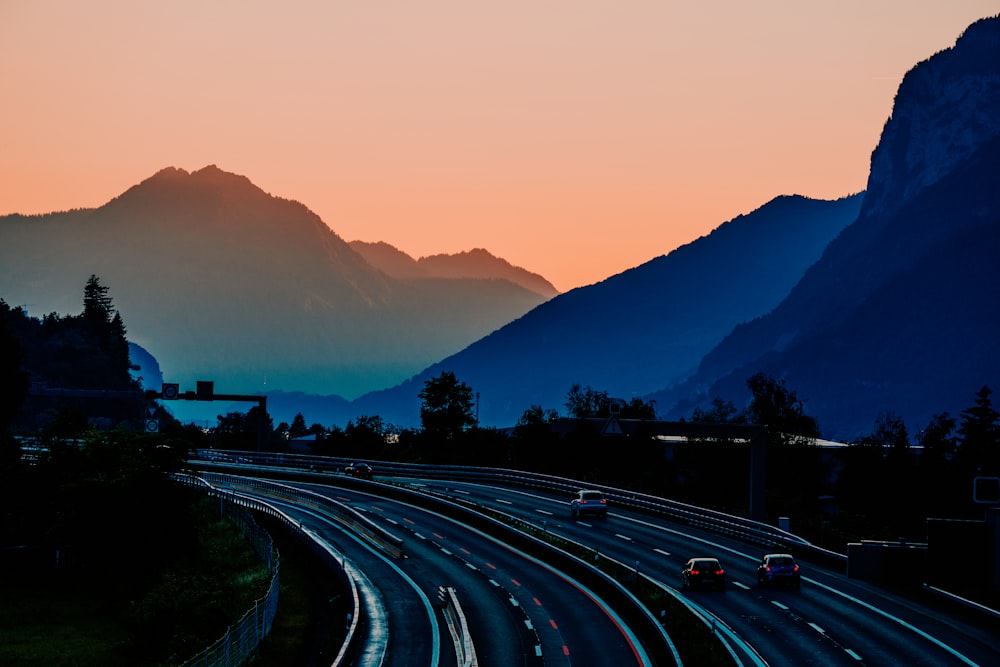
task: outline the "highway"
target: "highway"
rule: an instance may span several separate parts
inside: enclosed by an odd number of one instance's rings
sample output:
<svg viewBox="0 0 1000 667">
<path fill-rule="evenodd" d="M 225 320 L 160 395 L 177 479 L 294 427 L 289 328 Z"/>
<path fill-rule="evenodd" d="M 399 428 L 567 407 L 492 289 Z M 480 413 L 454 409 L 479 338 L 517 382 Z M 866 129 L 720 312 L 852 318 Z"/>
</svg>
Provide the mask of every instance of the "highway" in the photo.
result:
<svg viewBox="0 0 1000 667">
<path fill-rule="evenodd" d="M 1000 665 L 1000 625 L 994 620 L 950 616 L 918 600 L 903 597 L 799 559 L 804 569 L 801 590 L 760 589 L 756 583 L 756 563 L 764 552 L 759 548 L 725 537 L 612 507 L 607 519 L 572 520 L 568 514 L 568 498 L 537 492 L 471 483 L 409 480 L 405 482 L 509 513 L 627 564 L 637 563 L 637 569 L 652 578 L 679 589 L 681 567 L 690 556 L 717 556 L 725 564 L 730 584 L 726 592 L 705 591 L 683 592 L 684 596 L 706 610 L 754 648 L 761 663 L 772 665 Z"/>
<path fill-rule="evenodd" d="M 607 519 L 572 520 L 569 514 L 567 493 L 523 488 L 487 481 L 499 476 L 484 473 L 484 481 L 443 480 L 438 473 L 435 479 L 375 476 L 397 487 L 403 485 L 503 513 L 591 549 L 596 554 L 633 566 L 641 576 L 667 586 L 708 618 L 732 652 L 734 665 L 1000 665 L 1000 622 L 996 615 L 972 613 L 917 594 L 902 595 L 853 579 L 810 560 L 807 550 L 790 549 L 803 567 L 801 590 L 762 589 L 756 585 L 756 564 L 765 551 L 755 544 L 612 504 Z M 613 646 L 628 655 L 628 631 L 612 620 L 595 643 L 591 631 L 575 637 L 572 632 L 590 622 L 573 620 L 573 585 L 562 593 L 550 594 L 560 577 L 539 564 L 531 576 L 520 571 L 527 561 L 503 544 L 435 514 L 380 497 L 379 483 L 361 485 L 370 493 L 360 493 L 356 483 L 347 488 L 327 487 L 324 491 L 393 529 L 407 533 L 407 548 L 442 569 L 449 560 L 487 580 L 494 593 L 517 602 L 516 608 L 533 612 L 529 619 L 546 664 L 633 664 L 635 656 L 607 661 L 604 651 Z M 726 591 L 680 591 L 680 568 L 693 556 L 717 556 L 725 565 L 730 584 Z M 468 612 L 478 640 L 483 636 L 484 656 L 501 647 L 487 648 L 497 610 L 477 612 L 484 597 L 468 580 L 454 586 L 474 592 Z M 423 582 L 428 591 L 452 579 L 455 571 Z M 531 658 L 531 639 L 516 642 L 521 656 Z M 340 474 L 313 474 L 338 486 Z M 481 664 L 532 664 L 509 661 L 509 655 L 497 661 L 487 660 Z M 305 482 L 284 482 L 312 489 L 322 488 Z M 551 662 L 562 651 L 565 662 Z"/>
<path fill-rule="evenodd" d="M 650 665 L 650 661 L 626 624 L 619 619 L 616 612 L 578 582 L 551 567 L 491 537 L 444 516 L 372 494 L 334 486 L 299 484 L 295 485 L 361 510 L 405 539 L 405 559 L 390 559 L 318 513 L 284 501 L 278 502 L 285 511 L 341 553 L 364 575 L 384 605 L 388 638 L 384 665 L 456 665 L 456 652 L 440 611 L 433 608 L 441 586 L 453 587 L 461 605 L 480 665 L 540 666 L 545 665 Z M 277 502 L 266 494 L 254 494 L 262 500 Z M 379 664 L 372 656 L 367 664 Z"/>
</svg>

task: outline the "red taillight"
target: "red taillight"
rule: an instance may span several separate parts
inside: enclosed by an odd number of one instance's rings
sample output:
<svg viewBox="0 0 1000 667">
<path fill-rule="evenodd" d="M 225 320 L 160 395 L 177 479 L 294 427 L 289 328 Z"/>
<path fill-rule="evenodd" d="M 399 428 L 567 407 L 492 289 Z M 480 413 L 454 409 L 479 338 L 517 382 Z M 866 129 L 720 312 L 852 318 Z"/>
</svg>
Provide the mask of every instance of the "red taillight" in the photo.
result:
<svg viewBox="0 0 1000 667">
<path fill-rule="evenodd" d="M 771 567 L 769 566 L 768 567 L 767 565 L 766 570 L 769 574 L 771 571 Z"/>
<path fill-rule="evenodd" d="M 796 572 L 798 572 L 799 568 L 800 567 L 796 564 L 794 567 L 793 571 Z"/>
<path fill-rule="evenodd" d="M 724 574 L 724 570 L 723 569 L 719 569 L 717 570 L 716 570 L 715 574 L 721 576 Z"/>
<path fill-rule="evenodd" d="M 587 500 L 583 499 L 582 498 L 579 502 L 579 504 L 587 504 Z"/>
<path fill-rule="evenodd" d="M 695 576 L 699 574 L 699 570 L 693 569 L 690 572 L 691 575 L 695 575 Z"/>
<path fill-rule="evenodd" d="M 606 504 L 606 499 L 601 498 L 603 499 L 600 500 L 600 504 Z"/>
</svg>

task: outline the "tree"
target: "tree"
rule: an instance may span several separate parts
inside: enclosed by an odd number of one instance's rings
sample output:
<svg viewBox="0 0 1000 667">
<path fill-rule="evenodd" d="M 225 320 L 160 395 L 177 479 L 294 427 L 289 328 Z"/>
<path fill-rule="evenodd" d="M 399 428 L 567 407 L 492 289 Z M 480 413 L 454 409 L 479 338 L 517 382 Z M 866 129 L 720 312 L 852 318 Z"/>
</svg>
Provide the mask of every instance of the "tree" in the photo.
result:
<svg viewBox="0 0 1000 667">
<path fill-rule="evenodd" d="M 620 407 L 620 418 L 625 419 L 652 420 L 656 420 L 655 402 L 647 402 L 638 397 L 634 397 Z"/>
<path fill-rule="evenodd" d="M 990 397 L 992 390 L 984 385 L 976 394 L 974 405 L 961 413 L 960 418 L 959 432 L 961 440 L 957 456 L 965 468 L 978 474 L 1000 474 L 1000 415 L 993 407 Z"/>
<path fill-rule="evenodd" d="M 758 371 L 746 381 L 753 398 L 746 410 L 746 420 L 750 423 L 768 426 L 769 442 L 776 444 L 798 444 L 811 443 L 819 434 L 819 427 L 815 418 L 806 414 L 804 410 L 804 401 L 798 398 L 794 392 L 785 387 L 784 380 L 779 381 Z"/>
<path fill-rule="evenodd" d="M 549 429 L 553 421 L 558 417 L 558 413 L 552 409 L 544 409 L 538 405 L 532 404 L 529 408 L 525 410 L 515 426 L 515 435 L 524 430 L 534 430 L 538 427 Z"/>
<path fill-rule="evenodd" d="M 917 440 L 922 448 L 921 460 L 924 466 L 930 468 L 935 468 L 951 459 L 955 451 L 957 439 L 955 434 L 957 421 L 946 412 L 932 415 L 931 420 L 925 428 L 917 434 Z"/>
<path fill-rule="evenodd" d="M 909 449 L 909 436 L 903 419 L 891 410 L 886 410 L 879 414 L 876 419 L 873 432 L 868 438 L 869 444 L 879 447 L 885 452 L 897 453 Z"/>
<path fill-rule="evenodd" d="M 84 296 L 84 306 L 83 317 L 85 321 L 103 325 L 107 325 L 112 321 L 113 313 L 112 299 L 108 296 L 109 288 L 101 284 L 99 278 L 92 274 L 85 285 Z"/>
<path fill-rule="evenodd" d="M 15 316 L 7 304 L 0 298 L 0 445 L 4 454 L 0 457 L 0 470 L 8 463 L 16 464 L 20 457 L 20 450 L 12 440 L 9 446 L 4 441 L 8 427 L 12 423 L 28 393 L 29 387 L 29 376 L 21 367 L 23 357 L 20 344 L 8 324 L 8 320 Z"/>
<path fill-rule="evenodd" d="M 297 438 L 305 436 L 309 431 L 302 413 L 297 413 L 293 419 L 292 423 L 288 430 L 288 434 L 289 438 Z"/>
<path fill-rule="evenodd" d="M 696 422 L 717 424 L 744 423 L 746 419 L 745 414 L 740 412 L 732 401 L 723 399 L 719 396 L 712 399 L 711 407 L 707 409 L 695 408 L 692 414 L 692 421 Z"/>
<path fill-rule="evenodd" d="M 596 390 L 589 386 L 583 387 L 576 382 L 571 387 L 567 395 L 567 399 L 565 404 L 570 416 L 579 419 L 592 418 L 610 415 L 609 407 L 610 403 L 608 392 Z"/>
<path fill-rule="evenodd" d="M 439 376 L 427 380 L 423 389 L 418 395 L 422 402 L 420 413 L 422 428 L 426 434 L 450 440 L 454 439 L 476 424 L 474 413 L 473 393 L 471 387 L 464 382 L 460 382 L 451 371 L 443 371 Z"/>
</svg>

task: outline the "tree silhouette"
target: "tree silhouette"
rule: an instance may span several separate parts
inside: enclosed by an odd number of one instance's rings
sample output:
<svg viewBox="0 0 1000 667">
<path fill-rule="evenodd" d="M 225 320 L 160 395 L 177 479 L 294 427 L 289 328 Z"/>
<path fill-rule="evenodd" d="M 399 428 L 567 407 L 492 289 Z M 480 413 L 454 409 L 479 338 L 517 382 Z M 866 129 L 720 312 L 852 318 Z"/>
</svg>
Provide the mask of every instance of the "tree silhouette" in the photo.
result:
<svg viewBox="0 0 1000 667">
<path fill-rule="evenodd" d="M 976 394 L 974 405 L 961 413 L 959 431 L 961 442 L 957 456 L 961 465 L 967 470 L 977 475 L 1000 474 L 1000 414 L 994 409 L 990 398 L 992 390 L 984 385 Z"/>
<path fill-rule="evenodd" d="M 423 430 L 428 435 L 453 440 L 476 423 L 473 408 L 473 391 L 465 382 L 458 381 L 454 373 L 444 370 L 439 376 L 426 380 L 424 389 L 417 395 L 422 401 L 420 416 Z"/>
<path fill-rule="evenodd" d="M 812 442 L 819 434 L 819 428 L 815 418 L 806 414 L 804 410 L 804 401 L 798 398 L 795 393 L 786 387 L 784 380 L 779 381 L 758 371 L 746 381 L 752 395 L 752 399 L 746 411 L 747 422 L 768 426 L 769 443 L 781 445 Z"/>
</svg>

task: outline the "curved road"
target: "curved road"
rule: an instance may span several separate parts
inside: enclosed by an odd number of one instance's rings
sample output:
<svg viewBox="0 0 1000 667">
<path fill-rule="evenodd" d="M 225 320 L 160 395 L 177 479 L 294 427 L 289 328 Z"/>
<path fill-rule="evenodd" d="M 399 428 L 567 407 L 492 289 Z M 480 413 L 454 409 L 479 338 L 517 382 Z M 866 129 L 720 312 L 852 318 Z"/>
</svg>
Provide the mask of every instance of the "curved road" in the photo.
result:
<svg viewBox="0 0 1000 667">
<path fill-rule="evenodd" d="M 629 631 L 606 605 L 578 583 L 522 552 L 447 517 L 372 495 L 341 488 L 296 484 L 368 512 L 373 519 L 383 521 L 398 534 L 401 529 L 407 533 L 405 549 L 409 556 L 404 569 L 420 572 L 445 556 L 457 569 L 450 569 L 450 580 L 433 579 L 433 586 L 447 585 L 456 587 L 482 664 L 508 665 L 527 664 L 599 666 L 648 664 L 648 660 Z M 493 599 L 502 599 L 510 613 L 521 610 L 537 638 L 537 646 L 517 646 L 496 633 L 497 614 Z M 465 575 L 459 583 L 455 581 L 459 573 Z"/>
<path fill-rule="evenodd" d="M 481 665 L 569 666 L 648 665 L 650 661 L 630 631 L 607 606 L 582 585 L 545 564 L 493 538 L 445 516 L 380 497 L 373 483 L 374 494 L 333 486 L 282 482 L 349 504 L 405 540 L 406 559 L 389 559 L 333 523 L 302 507 L 283 504 L 281 508 L 346 556 L 377 590 L 386 610 L 389 637 L 385 665 L 455 665 L 456 661 L 452 641 L 437 605 L 429 610 L 426 600 L 436 601 L 440 585 L 454 588 L 458 596 Z M 274 504 L 274 498 L 260 496 Z"/>
<path fill-rule="evenodd" d="M 442 492 L 514 515 L 627 564 L 638 563 L 639 571 L 665 584 L 680 589 L 679 571 L 688 557 L 717 555 L 725 566 L 730 583 L 727 592 L 697 591 L 683 594 L 733 630 L 758 652 L 761 662 L 773 665 L 1000 665 L 1000 629 L 996 621 L 954 618 L 931 606 L 801 561 L 803 576 L 801 590 L 760 589 L 756 584 L 756 564 L 764 551 L 759 547 L 611 506 L 608 519 L 572 520 L 568 512 L 568 499 L 545 494 L 469 483 L 430 481 L 422 483 Z"/>
</svg>

